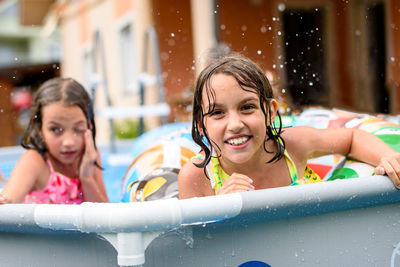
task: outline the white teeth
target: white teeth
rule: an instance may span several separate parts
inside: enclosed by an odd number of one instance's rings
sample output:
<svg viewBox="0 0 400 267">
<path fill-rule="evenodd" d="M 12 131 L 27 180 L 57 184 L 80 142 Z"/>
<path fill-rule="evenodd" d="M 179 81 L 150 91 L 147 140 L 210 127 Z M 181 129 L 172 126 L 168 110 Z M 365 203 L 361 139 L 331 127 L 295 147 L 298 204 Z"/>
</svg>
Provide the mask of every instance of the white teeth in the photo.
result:
<svg viewBox="0 0 400 267">
<path fill-rule="evenodd" d="M 229 144 L 234 145 L 240 145 L 246 142 L 249 138 L 247 137 L 241 137 L 239 138 L 231 139 L 227 141 Z"/>
</svg>

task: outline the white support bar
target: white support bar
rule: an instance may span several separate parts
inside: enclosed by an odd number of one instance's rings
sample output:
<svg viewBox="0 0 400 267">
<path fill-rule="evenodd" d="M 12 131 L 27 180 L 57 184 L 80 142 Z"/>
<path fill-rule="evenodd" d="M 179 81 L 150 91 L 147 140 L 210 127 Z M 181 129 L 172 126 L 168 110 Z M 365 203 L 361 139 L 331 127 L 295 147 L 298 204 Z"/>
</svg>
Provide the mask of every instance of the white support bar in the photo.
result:
<svg viewBox="0 0 400 267">
<path fill-rule="evenodd" d="M 132 118 L 147 117 L 151 117 L 166 116 L 170 114 L 170 106 L 166 103 L 160 103 L 158 104 L 141 106 L 129 107 L 107 107 L 95 110 L 97 116 L 101 116 L 107 119 L 124 118 Z"/>
</svg>

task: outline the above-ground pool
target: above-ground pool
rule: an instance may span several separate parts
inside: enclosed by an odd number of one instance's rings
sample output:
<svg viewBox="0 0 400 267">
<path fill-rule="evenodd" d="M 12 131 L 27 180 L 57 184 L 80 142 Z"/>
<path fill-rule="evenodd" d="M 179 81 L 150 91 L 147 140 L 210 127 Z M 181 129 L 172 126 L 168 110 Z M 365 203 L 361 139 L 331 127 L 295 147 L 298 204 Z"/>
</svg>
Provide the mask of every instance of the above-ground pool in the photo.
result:
<svg viewBox="0 0 400 267">
<path fill-rule="evenodd" d="M 386 176 L 375 176 L 304 185 L 269 189 L 219 196 L 181 200 L 173 199 L 134 203 L 84 203 L 80 205 L 14 204 L 0 205 L 0 266 L 153 266 L 157 267 L 168 266 L 322 266 L 400 266 L 400 193 Z"/>
<path fill-rule="evenodd" d="M 311 184 L 267 189 L 226 195 L 180 200 L 173 198 L 162 200 L 128 203 L 120 203 L 122 182 L 125 173 L 133 159 L 135 148 L 144 151 L 144 147 L 133 148 L 133 142 L 118 144 L 115 154 L 106 146 L 101 146 L 105 184 L 111 203 L 94 203 L 86 202 L 79 205 L 15 204 L 0 205 L 0 266 L 194 266 L 237 266 L 241 267 L 260 266 L 400 266 L 400 193 L 387 176 L 369 176 Z M 0 148 L 0 168 L 7 177 L 21 152 L 21 148 Z M 147 145 L 146 137 L 152 136 L 151 140 L 158 140 L 150 133 L 141 137 Z M 399 139 L 391 138 L 395 147 L 399 146 Z"/>
</svg>

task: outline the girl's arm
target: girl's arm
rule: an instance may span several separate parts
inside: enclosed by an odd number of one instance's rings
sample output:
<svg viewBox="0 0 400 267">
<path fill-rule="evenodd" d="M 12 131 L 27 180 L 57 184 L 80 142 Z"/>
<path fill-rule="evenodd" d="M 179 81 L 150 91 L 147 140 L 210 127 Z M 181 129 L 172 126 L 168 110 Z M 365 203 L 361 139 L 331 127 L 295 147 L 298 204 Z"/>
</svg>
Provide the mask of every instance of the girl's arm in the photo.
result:
<svg viewBox="0 0 400 267">
<path fill-rule="evenodd" d="M 351 157 L 370 164 L 377 167 L 375 169 L 375 174 L 382 175 L 387 174 L 398 189 L 400 189 L 400 154 L 376 136 L 364 131 L 356 129 L 353 134 L 353 139 L 351 149 L 349 156 Z"/>
<path fill-rule="evenodd" d="M 372 165 L 376 167 L 375 174 L 387 174 L 396 186 L 400 189 L 400 154 L 393 149 L 379 138 L 367 132 L 357 129 L 337 128 L 339 129 L 316 129 L 309 127 L 295 127 L 287 137 L 289 142 L 293 144 L 293 140 L 297 138 L 297 144 L 294 146 L 295 154 L 300 155 L 300 161 L 306 160 L 307 157 L 314 156 L 318 156 L 322 154 L 341 154 Z M 302 150 L 306 153 L 301 153 Z"/>
<path fill-rule="evenodd" d="M 92 135 L 90 130 L 86 130 L 84 135 L 85 143 L 85 151 L 82 157 L 79 173 L 79 177 L 81 181 L 85 201 L 92 202 L 108 202 L 108 199 L 103 179 L 102 170 L 95 166 L 96 161 L 101 167 L 101 159 L 100 152 L 95 149 L 93 140 Z"/>
<path fill-rule="evenodd" d="M 0 195 L 0 204 L 9 203 L 22 203 L 25 197 L 29 192 L 33 190 L 37 180 L 42 175 L 44 171 L 48 171 L 48 167 L 42 157 L 37 151 L 33 150 L 26 150 L 17 162 L 5 186 Z"/>
<path fill-rule="evenodd" d="M 205 176 L 203 168 L 199 168 L 194 165 L 190 160 L 182 167 L 179 173 L 178 178 L 178 182 L 179 198 L 182 199 L 215 195 L 215 193 L 211 186 L 211 184 L 207 177 Z"/>
</svg>

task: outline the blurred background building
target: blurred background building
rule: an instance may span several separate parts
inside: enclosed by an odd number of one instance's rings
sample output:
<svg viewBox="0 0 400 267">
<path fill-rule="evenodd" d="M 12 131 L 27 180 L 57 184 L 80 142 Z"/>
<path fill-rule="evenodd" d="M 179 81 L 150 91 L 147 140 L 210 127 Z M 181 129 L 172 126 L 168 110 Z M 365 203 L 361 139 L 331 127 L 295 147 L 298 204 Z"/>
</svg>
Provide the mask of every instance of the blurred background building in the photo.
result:
<svg viewBox="0 0 400 267">
<path fill-rule="evenodd" d="M 398 114 L 400 110 L 400 0 L 157 0 L 1 0 L 0 5 L 0 145 L 12 145 L 16 143 L 24 122 L 21 102 L 15 100 L 25 92 L 33 93 L 41 82 L 53 76 L 70 76 L 84 84 L 93 97 L 97 114 L 98 137 L 100 141 L 108 141 L 113 132 L 119 138 L 135 136 L 138 128 L 149 129 L 160 124 L 164 114 L 168 122 L 189 120 L 191 97 L 195 77 L 205 63 L 210 49 L 222 44 L 253 59 L 268 73 L 278 93 L 291 102 L 292 110 L 311 105 L 343 108 L 362 112 Z M 147 116 L 142 124 L 137 117 L 138 112 L 129 108 L 136 107 L 142 104 L 150 107 L 146 112 L 155 116 Z M 101 112 L 109 106 L 117 108 L 117 116 L 110 121 L 112 111 Z M 168 103 L 169 113 L 157 104 Z"/>
</svg>

